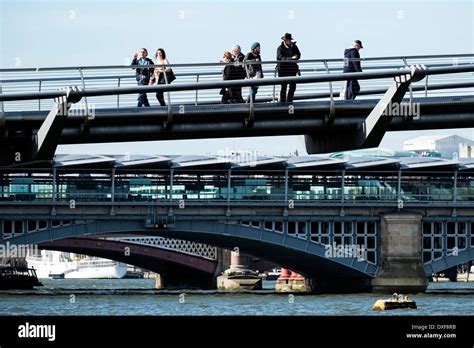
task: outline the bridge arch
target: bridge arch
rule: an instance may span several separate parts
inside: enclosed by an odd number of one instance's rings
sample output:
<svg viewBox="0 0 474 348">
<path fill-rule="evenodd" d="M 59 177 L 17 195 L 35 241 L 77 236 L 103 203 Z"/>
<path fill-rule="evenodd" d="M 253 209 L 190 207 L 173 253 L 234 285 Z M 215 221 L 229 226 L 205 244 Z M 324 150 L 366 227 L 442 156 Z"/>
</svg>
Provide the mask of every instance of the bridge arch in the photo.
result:
<svg viewBox="0 0 474 348">
<path fill-rule="evenodd" d="M 433 261 L 429 263 L 424 266 L 427 276 L 435 273 L 439 273 L 456 266 L 474 260 L 474 248 L 472 247 L 465 250 L 460 251 L 454 255 L 445 256 L 439 259 Z"/>
<path fill-rule="evenodd" d="M 377 275 L 379 265 L 364 260 L 360 261 L 355 258 L 338 258 L 326 257 L 325 244 L 315 243 L 311 234 L 303 235 L 289 231 L 290 223 L 295 223 L 295 217 L 287 218 L 283 229 L 267 229 L 264 221 L 243 221 L 243 219 L 228 219 L 224 218 L 210 219 L 200 218 L 193 215 L 193 219 L 180 216 L 176 219 L 167 219 L 172 223 L 162 224 L 155 224 L 144 218 L 101 220 L 66 220 L 58 224 L 48 223 L 37 230 L 14 233 L 10 238 L 4 238 L 2 242 L 8 241 L 12 244 L 38 244 L 44 242 L 76 237 L 136 235 L 160 236 L 197 242 L 232 250 L 238 247 L 241 252 L 255 256 L 293 270 L 330 287 L 334 284 L 341 289 L 350 284 L 358 284 L 356 292 Z M 440 217 L 423 217 L 421 235 L 423 246 L 421 251 L 424 263 L 424 269 L 426 277 L 474 259 L 474 251 L 472 237 L 473 219 L 467 216 L 454 218 Z M 354 220 L 354 216 L 332 218 L 333 223 Z M 453 245 L 460 248 L 454 254 Z M 286 219 L 280 217 L 273 221 Z M 378 221 L 375 216 L 373 221 Z M 308 219 L 302 216 L 302 220 Z"/>
<path fill-rule="evenodd" d="M 157 269 L 155 261 L 149 263 L 141 261 L 141 259 L 150 261 L 157 260 L 167 263 L 173 263 L 180 266 L 192 268 L 198 271 L 214 274 L 218 260 L 213 260 L 193 255 L 186 254 L 176 251 L 159 248 L 148 245 L 138 244 L 113 240 L 74 237 L 70 238 L 61 239 L 49 242 L 45 242 L 38 245 L 41 249 L 62 251 L 106 258 L 140 267 L 157 272 L 164 271 L 159 266 Z"/>
<path fill-rule="evenodd" d="M 33 231 L 16 234 L 2 242 L 8 241 L 12 244 L 36 244 L 65 238 L 101 235 L 105 233 L 115 236 L 119 234 L 160 236 L 172 238 L 178 238 L 212 245 L 233 250 L 237 246 L 244 252 L 284 266 L 309 276 L 329 276 L 329 272 L 353 276 L 360 275 L 373 278 L 377 271 L 377 266 L 367 262 L 362 262 L 352 259 L 327 259 L 324 255 L 324 247 L 320 244 L 312 243 L 307 239 L 290 236 L 285 232 L 277 233 L 273 231 L 243 225 L 239 222 L 206 221 L 192 220 L 177 221 L 173 226 L 166 229 L 153 229 L 146 226 L 142 220 L 97 220 L 84 222 L 65 220 L 64 223 L 49 224 L 45 221 L 44 225 Z M 474 260 L 473 236 L 472 231 L 474 220 L 470 219 L 454 219 L 452 223 L 457 225 L 455 234 L 449 235 L 445 233 L 438 235 L 436 228 L 441 231 L 447 231 L 449 227 L 446 219 L 439 218 L 435 219 L 431 218 L 424 219 L 422 236 L 423 243 L 430 242 L 422 248 L 425 273 L 427 277 L 466 262 Z M 449 249 L 450 245 L 448 238 L 454 238 L 459 244 L 459 238 L 465 240 L 456 251 Z M 436 237 L 443 240 L 436 245 Z"/>
<path fill-rule="evenodd" d="M 160 236 L 187 240 L 233 250 L 237 247 L 240 252 L 247 253 L 297 271 L 309 277 L 319 279 L 338 278 L 342 279 L 355 278 L 369 278 L 374 277 L 377 271 L 377 266 L 370 262 L 352 257 L 326 257 L 326 249 L 324 245 L 312 242 L 309 238 L 300 238 L 289 235 L 285 232 L 279 233 L 262 228 L 258 229 L 243 225 L 239 222 L 212 221 L 206 220 L 177 220 L 173 225 L 169 225 L 165 228 L 151 228 L 145 224 L 143 220 L 96 220 L 88 222 L 63 225 L 17 236 L 8 239 L 10 243 L 23 244 L 35 244 L 67 238 L 100 235 L 113 235 L 120 233 Z"/>
<path fill-rule="evenodd" d="M 167 288 L 172 287 L 185 287 L 214 288 L 214 277 L 216 274 L 218 264 L 217 259 L 211 259 L 183 253 L 178 251 L 164 249 L 153 246 L 113 240 L 78 237 L 74 237 L 39 243 L 39 248 L 47 250 L 52 250 L 75 253 L 104 258 L 129 264 L 155 272 L 161 275 Z"/>
<path fill-rule="evenodd" d="M 425 274 L 429 276 L 435 273 L 439 273 L 461 264 L 474 260 L 474 219 L 470 216 L 454 217 L 445 218 L 437 217 L 428 217 L 423 220 L 422 229 L 422 255 L 424 263 Z"/>
</svg>

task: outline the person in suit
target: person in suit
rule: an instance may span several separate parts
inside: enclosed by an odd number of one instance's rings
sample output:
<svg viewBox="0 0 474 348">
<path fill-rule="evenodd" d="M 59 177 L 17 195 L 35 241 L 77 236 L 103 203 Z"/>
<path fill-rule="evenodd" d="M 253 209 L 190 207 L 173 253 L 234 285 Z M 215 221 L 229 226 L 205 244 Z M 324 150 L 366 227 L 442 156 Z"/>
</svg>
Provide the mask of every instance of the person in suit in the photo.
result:
<svg viewBox="0 0 474 348">
<path fill-rule="evenodd" d="M 140 52 L 141 57 L 138 59 L 138 53 L 134 53 L 133 59 L 131 65 L 136 66 L 136 65 L 144 67 L 140 68 L 135 68 L 135 73 L 138 86 L 149 85 L 150 78 L 153 74 L 153 68 L 147 68 L 146 65 L 154 65 L 153 61 L 149 58 L 147 58 L 148 52 L 146 48 L 142 48 Z M 138 107 L 144 106 L 149 107 L 150 105 L 146 93 L 140 93 L 138 97 Z"/>
</svg>

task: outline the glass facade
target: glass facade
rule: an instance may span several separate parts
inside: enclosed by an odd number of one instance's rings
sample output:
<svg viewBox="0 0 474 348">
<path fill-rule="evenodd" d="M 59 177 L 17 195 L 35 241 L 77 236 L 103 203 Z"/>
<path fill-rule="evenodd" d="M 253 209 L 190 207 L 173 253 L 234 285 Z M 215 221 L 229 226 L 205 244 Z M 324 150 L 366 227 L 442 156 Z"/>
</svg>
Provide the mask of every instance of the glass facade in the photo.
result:
<svg viewBox="0 0 474 348">
<path fill-rule="evenodd" d="M 246 172 L 232 171 L 229 179 L 227 170 L 184 172 L 165 170 L 152 173 L 136 174 L 117 172 L 113 177 L 111 173 L 84 174 L 80 173 L 62 173 L 58 170 L 54 186 L 52 174 L 0 174 L 0 200 L 23 201 L 49 201 L 53 199 L 53 193 L 55 201 L 67 201 L 73 199 L 77 201 L 102 202 L 108 201 L 123 202 L 169 200 L 213 201 L 267 201 L 284 202 L 288 200 L 309 202 L 314 201 L 351 202 L 366 201 L 395 202 L 400 199 L 407 202 L 435 202 L 474 201 L 474 173 L 466 173 L 460 172 L 456 179 L 454 172 L 429 174 L 423 173 L 403 172 L 399 178 L 397 172 L 371 173 L 346 172 L 343 177 L 342 171 L 321 172 L 315 173 L 307 172 L 289 173 L 285 179 L 285 171 L 262 171 Z"/>
</svg>

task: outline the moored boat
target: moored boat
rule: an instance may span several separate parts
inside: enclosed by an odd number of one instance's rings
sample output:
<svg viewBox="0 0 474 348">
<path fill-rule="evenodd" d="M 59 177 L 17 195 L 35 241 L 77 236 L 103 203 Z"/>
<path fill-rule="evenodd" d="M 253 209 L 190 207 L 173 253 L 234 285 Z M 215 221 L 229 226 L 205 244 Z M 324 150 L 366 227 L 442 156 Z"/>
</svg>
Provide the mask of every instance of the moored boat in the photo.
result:
<svg viewBox="0 0 474 348">
<path fill-rule="evenodd" d="M 5 265 L 5 266 L 0 265 L 0 290 L 10 290 L 14 289 L 27 290 L 32 289 L 36 286 L 42 286 L 37 277 L 35 270 L 30 268 L 24 267 L 18 267 Z"/>
</svg>

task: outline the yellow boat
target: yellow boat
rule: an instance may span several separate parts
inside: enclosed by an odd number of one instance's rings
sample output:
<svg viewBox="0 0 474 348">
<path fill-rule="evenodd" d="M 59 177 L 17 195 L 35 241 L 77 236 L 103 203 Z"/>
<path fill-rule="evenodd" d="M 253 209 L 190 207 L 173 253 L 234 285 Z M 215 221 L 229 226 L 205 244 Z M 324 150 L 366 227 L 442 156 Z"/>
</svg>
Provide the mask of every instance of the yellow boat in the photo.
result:
<svg viewBox="0 0 474 348">
<path fill-rule="evenodd" d="M 412 300 L 409 296 L 403 296 L 402 294 L 398 294 L 394 293 L 391 299 L 380 299 L 375 302 L 372 309 L 381 311 L 385 310 L 398 309 L 408 308 L 417 309 L 416 302 Z"/>
</svg>

